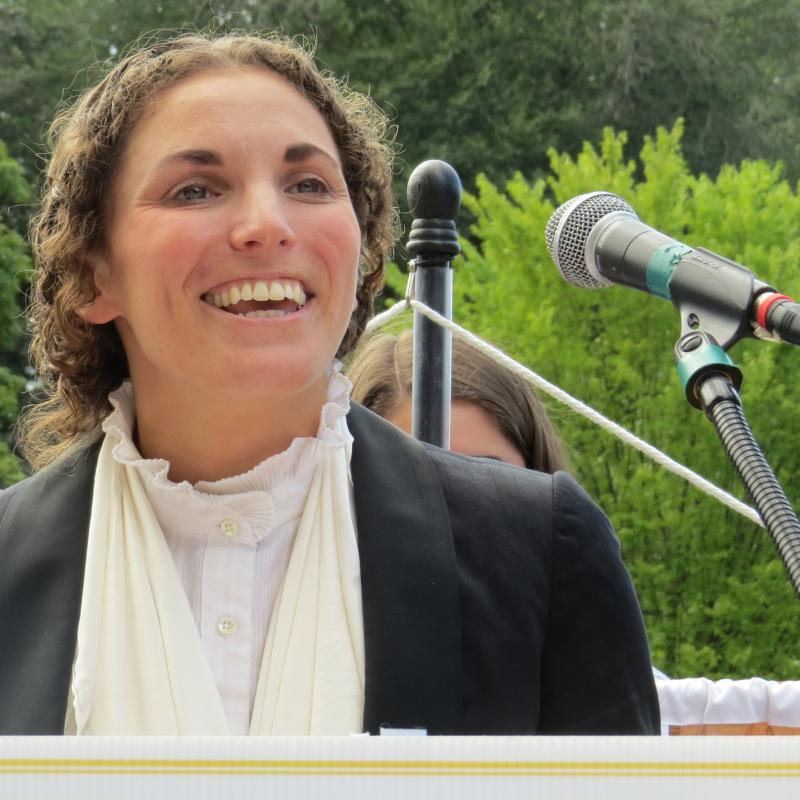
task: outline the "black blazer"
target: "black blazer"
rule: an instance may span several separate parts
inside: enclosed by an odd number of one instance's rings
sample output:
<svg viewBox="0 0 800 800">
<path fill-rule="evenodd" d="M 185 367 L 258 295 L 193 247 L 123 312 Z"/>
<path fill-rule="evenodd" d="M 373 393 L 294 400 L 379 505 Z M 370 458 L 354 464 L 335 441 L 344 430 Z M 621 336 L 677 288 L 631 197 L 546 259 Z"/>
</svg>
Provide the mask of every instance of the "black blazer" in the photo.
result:
<svg viewBox="0 0 800 800">
<path fill-rule="evenodd" d="M 618 541 L 604 515 L 568 474 L 547 475 L 486 460 L 467 459 L 417 442 L 354 403 L 347 422 L 354 437 L 352 468 L 362 583 L 366 663 L 364 730 L 374 733 L 381 727 L 423 727 L 433 734 L 659 733 L 659 712 L 642 618 L 628 574 L 620 558 Z M 0 734 L 62 734 L 79 616 L 94 471 L 99 445 L 95 445 L 58 462 L 0 494 Z"/>
</svg>

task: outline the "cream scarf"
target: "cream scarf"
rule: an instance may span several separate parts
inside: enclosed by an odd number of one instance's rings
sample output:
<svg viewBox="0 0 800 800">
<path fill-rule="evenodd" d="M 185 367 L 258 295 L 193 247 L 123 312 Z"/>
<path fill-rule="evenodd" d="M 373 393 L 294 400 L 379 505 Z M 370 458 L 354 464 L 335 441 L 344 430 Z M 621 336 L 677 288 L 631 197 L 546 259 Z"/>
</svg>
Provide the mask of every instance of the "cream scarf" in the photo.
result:
<svg viewBox="0 0 800 800">
<path fill-rule="evenodd" d="M 159 525 L 136 470 L 113 459 L 113 440 L 108 435 L 102 445 L 96 470 L 72 693 L 77 734 L 228 735 L 227 719 L 190 607 Z M 274 606 L 263 654 L 249 733 L 259 735 L 344 735 L 362 730 L 364 695 L 364 652 L 359 561 L 349 495 L 347 449 L 343 447 L 330 451 L 316 468 L 291 555 L 285 579 Z M 347 433 L 344 418 L 337 423 Z"/>
</svg>

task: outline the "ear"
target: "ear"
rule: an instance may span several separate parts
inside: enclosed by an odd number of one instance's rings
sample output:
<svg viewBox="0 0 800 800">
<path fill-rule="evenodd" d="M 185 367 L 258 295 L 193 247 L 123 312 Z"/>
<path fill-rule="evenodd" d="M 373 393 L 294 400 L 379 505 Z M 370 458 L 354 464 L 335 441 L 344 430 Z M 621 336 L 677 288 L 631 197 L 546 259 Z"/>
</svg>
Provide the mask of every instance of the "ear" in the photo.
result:
<svg viewBox="0 0 800 800">
<path fill-rule="evenodd" d="M 95 298 L 87 304 L 77 309 L 76 313 L 85 321 L 91 324 L 98 325 L 106 324 L 120 316 L 121 311 L 113 296 L 110 266 L 105 258 L 96 255 L 92 255 L 86 258 L 93 273 L 97 294 Z"/>
</svg>

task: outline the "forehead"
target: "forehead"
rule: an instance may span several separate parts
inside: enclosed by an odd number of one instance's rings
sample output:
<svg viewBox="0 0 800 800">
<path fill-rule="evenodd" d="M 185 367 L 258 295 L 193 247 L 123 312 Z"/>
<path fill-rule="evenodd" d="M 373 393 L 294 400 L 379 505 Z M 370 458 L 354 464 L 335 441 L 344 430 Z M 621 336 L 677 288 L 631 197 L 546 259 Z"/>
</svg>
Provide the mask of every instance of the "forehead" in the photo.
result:
<svg viewBox="0 0 800 800">
<path fill-rule="evenodd" d="M 467 455 L 491 457 L 520 466 L 525 466 L 524 456 L 502 432 L 498 422 L 484 409 L 471 401 L 454 400 L 451 407 L 451 450 Z"/>
<path fill-rule="evenodd" d="M 326 121 L 315 107 L 285 78 L 262 66 L 205 70 L 192 75 L 157 93 L 131 131 L 127 139 L 123 160 L 145 154 L 150 157 L 186 145 L 190 139 L 199 145 L 210 144 L 214 139 L 235 141 L 245 146 L 253 139 L 300 136 L 303 141 L 312 141 L 329 149 L 334 157 L 339 155 Z"/>
</svg>

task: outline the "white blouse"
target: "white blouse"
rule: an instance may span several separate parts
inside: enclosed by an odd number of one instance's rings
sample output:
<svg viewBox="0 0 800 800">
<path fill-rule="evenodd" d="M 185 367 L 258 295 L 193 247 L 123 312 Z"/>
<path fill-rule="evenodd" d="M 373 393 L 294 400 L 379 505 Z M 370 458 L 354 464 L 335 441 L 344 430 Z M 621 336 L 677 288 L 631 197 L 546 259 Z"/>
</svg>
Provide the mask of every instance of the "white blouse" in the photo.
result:
<svg viewBox="0 0 800 800">
<path fill-rule="evenodd" d="M 128 382 L 109 396 L 114 410 L 102 425 L 108 435 L 120 438 L 112 453 L 116 461 L 132 466 L 140 473 L 145 490 L 160 524 L 194 616 L 233 733 L 245 735 L 248 731 L 262 656 L 273 605 L 284 578 L 295 537 L 316 466 L 331 448 L 347 447 L 349 460 L 352 437 L 335 431 L 334 424 L 348 413 L 351 384 L 336 364 L 331 372 L 317 436 L 296 438 L 286 451 L 270 457 L 244 474 L 211 482 L 175 483 L 168 479 L 169 461 L 142 458 L 132 439 L 135 412 L 132 386 Z"/>
</svg>

